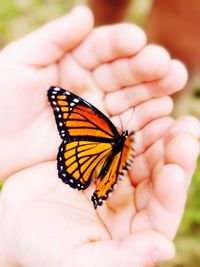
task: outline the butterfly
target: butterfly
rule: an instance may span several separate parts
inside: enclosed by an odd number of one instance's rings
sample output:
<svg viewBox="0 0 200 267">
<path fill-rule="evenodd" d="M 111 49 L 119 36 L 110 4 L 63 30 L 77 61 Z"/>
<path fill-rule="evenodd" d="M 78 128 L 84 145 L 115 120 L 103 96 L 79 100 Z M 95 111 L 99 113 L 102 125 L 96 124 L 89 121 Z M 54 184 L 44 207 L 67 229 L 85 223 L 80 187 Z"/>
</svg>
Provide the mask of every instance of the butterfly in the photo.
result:
<svg viewBox="0 0 200 267">
<path fill-rule="evenodd" d="M 116 184 L 127 172 L 131 165 L 133 160 L 133 152 L 134 132 L 129 133 L 125 131 L 120 135 L 113 123 L 99 110 L 82 98 L 62 88 L 51 86 L 48 91 L 48 99 L 53 109 L 57 126 L 62 142 L 59 148 L 57 156 L 57 166 L 59 178 L 65 183 L 78 190 L 85 190 L 92 182 L 97 182 L 96 188 L 91 198 L 95 209 L 103 203 L 108 197 L 109 193 L 113 191 Z"/>
</svg>

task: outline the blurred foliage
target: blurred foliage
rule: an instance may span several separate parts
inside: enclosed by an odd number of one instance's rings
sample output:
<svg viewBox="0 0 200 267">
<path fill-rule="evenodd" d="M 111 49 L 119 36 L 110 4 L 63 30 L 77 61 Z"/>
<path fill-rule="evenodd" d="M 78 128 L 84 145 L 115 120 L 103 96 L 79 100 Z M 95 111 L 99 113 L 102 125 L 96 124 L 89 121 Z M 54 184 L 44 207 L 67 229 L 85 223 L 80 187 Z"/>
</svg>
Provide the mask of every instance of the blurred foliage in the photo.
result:
<svg viewBox="0 0 200 267">
<path fill-rule="evenodd" d="M 3 186 L 3 182 L 4 181 L 0 180 L 0 192 Z"/>
<path fill-rule="evenodd" d="M 73 5 L 86 2 L 83 0 L 61 0 L 57 1 L 43 0 L 31 0 L 27 1 L 21 0 L 0 0 L 0 47 L 3 47 L 7 43 L 22 36 L 50 20 L 65 14 L 68 12 Z M 189 196 L 183 219 L 175 241 L 177 250 L 177 255 L 172 261 L 161 264 L 158 266 L 167 267 L 200 267 L 200 157 L 199 159 L 197 168 L 193 178 L 193 181 L 189 191 Z M 143 25 L 152 1 L 146 0 L 135 0 L 133 5 L 130 6 L 128 17 L 139 25 Z M 0 180 L 0 190 L 2 186 L 2 182 Z"/>
<path fill-rule="evenodd" d="M 191 186 L 189 194 L 189 199 L 186 209 L 187 207 L 184 217 L 184 223 L 181 228 L 181 233 L 186 234 L 191 231 L 192 232 L 198 236 L 199 236 L 200 239 L 200 158 L 199 158 L 195 174 L 193 176 L 192 186 Z"/>
<path fill-rule="evenodd" d="M 31 0 L 27 1 L 21 0 L 0 0 L 0 47 L 4 46 L 7 43 L 22 36 L 50 20 L 60 16 L 66 14 L 73 5 L 75 1 L 71 0 L 64 1 L 64 0 L 55 1 L 47 0 Z"/>
</svg>

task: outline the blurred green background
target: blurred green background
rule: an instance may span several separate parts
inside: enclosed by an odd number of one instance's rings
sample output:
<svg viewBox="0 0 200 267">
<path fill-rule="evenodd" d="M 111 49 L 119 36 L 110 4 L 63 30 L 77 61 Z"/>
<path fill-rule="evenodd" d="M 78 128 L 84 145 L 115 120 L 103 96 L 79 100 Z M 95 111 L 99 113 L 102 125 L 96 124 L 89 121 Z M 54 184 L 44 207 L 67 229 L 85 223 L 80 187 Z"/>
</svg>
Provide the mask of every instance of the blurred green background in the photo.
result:
<svg viewBox="0 0 200 267">
<path fill-rule="evenodd" d="M 64 14 L 70 10 L 72 6 L 87 3 L 83 0 L 60 0 L 56 1 L 44 0 L 12 0 L 14 1 L 8 0 L 6 1 L 0 0 L 0 46 L 1 48 L 11 41 L 16 39 L 33 30 L 48 21 Z M 197 168 L 193 178 L 193 181 L 189 191 L 189 196 L 183 219 L 175 241 L 177 250 L 177 253 L 175 258 L 169 262 L 158 265 L 161 267 L 200 267 L 200 159 L 199 159 Z M 200 114 L 200 82 L 194 83 L 194 92 L 181 99 L 177 105 L 176 110 L 177 114 L 191 113 L 197 116 Z M 142 26 L 149 9 L 151 1 L 145 0 L 134 0 L 134 6 L 130 6 L 128 17 L 129 20 Z M 189 109 L 188 110 L 188 106 L 193 108 Z M 0 189 L 2 185 L 0 184 Z"/>
</svg>

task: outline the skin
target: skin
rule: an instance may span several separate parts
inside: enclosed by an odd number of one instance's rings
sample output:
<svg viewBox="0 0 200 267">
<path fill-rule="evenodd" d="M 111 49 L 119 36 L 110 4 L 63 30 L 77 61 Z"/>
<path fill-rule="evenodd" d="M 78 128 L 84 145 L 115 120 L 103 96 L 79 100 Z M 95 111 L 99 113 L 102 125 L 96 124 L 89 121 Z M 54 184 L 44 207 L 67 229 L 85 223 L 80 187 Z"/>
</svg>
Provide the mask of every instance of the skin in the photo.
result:
<svg viewBox="0 0 200 267">
<path fill-rule="evenodd" d="M 200 52 L 199 54 L 200 39 L 199 25 L 200 21 L 199 0 L 193 0 L 191 5 L 191 0 L 185 0 L 183 5 L 182 0 L 169 1 L 157 0 L 152 0 L 149 7 L 149 12 L 146 17 L 145 27 L 149 42 L 159 43 L 169 50 L 171 55 L 180 59 L 185 63 L 192 76 L 199 72 Z M 133 6 L 134 8 L 134 13 L 137 5 L 134 0 L 122 0 L 124 1 L 116 0 L 88 0 L 88 4 L 91 8 L 94 14 L 96 25 L 102 25 L 115 23 L 127 20 L 127 15 L 130 15 Z M 149 4 L 150 0 L 146 2 Z"/>
<path fill-rule="evenodd" d="M 153 45 L 146 45 L 146 38 L 144 32 L 136 26 L 128 24 L 121 24 L 93 29 L 93 18 L 89 10 L 83 7 L 78 7 L 66 16 L 50 23 L 33 33 L 7 46 L 0 54 L 0 105 L 2 111 L 0 115 L 0 143 L 1 179 L 6 180 L 0 196 L 0 265 L 6 267 L 55 267 L 82 267 L 97 266 L 111 267 L 152 266 L 156 263 L 174 256 L 173 240 L 182 217 L 188 189 L 199 151 L 198 139 L 200 134 L 199 121 L 188 116 L 175 121 L 169 117 L 173 104 L 169 95 L 182 89 L 187 79 L 187 73 L 184 66 L 179 61 L 170 59 L 169 55 L 163 48 Z M 135 131 L 135 156 L 134 163 L 128 175 L 121 181 L 111 197 L 102 207 L 94 210 L 90 197 L 95 188 L 94 183 L 84 192 L 75 191 L 58 179 L 55 160 L 58 147 L 61 141 L 56 128 L 54 117 L 46 96 L 46 91 L 50 85 L 59 85 L 80 95 L 109 115 L 117 127 Z"/>
</svg>

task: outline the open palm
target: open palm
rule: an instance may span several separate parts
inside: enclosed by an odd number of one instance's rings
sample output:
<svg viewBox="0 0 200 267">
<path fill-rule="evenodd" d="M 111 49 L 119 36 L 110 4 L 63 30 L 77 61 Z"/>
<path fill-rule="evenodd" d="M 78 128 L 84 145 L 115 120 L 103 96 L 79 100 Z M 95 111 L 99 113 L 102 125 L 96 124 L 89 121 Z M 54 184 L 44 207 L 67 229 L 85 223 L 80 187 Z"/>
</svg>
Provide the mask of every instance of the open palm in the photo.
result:
<svg viewBox="0 0 200 267">
<path fill-rule="evenodd" d="M 169 95 L 181 89 L 186 81 L 186 71 L 180 62 L 171 59 L 164 49 L 154 45 L 145 46 L 146 42 L 144 33 L 136 26 L 125 24 L 103 27 L 92 30 L 92 16 L 86 8 L 77 8 L 67 16 L 51 23 L 28 36 L 6 47 L 0 54 L 0 67 L 1 71 L 0 86 L 0 99 L 2 111 L 0 117 L 1 179 L 11 176 L 6 182 L 1 193 L 1 207 L 2 237 L 0 261 L 4 267 L 17 265 L 29 267 L 56 266 L 110 266 L 152 266 L 154 262 L 170 258 L 174 252 L 172 241 L 183 213 L 187 190 L 198 153 L 199 124 L 195 119 L 187 117 L 174 121 L 169 116 L 173 105 Z M 102 207 L 94 210 L 90 198 L 95 186 L 93 185 L 83 192 L 76 191 L 62 183 L 57 177 L 55 158 L 60 141 L 52 112 L 47 100 L 46 91 L 50 85 L 57 85 L 72 91 L 89 101 L 110 116 L 117 127 L 127 127 L 129 131 L 135 130 L 135 161 L 129 173 L 118 186 L 113 195 Z M 134 114 L 131 107 L 135 107 Z"/>
</svg>

